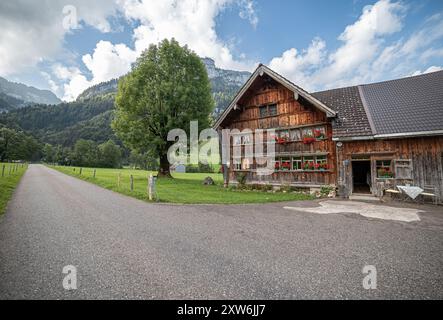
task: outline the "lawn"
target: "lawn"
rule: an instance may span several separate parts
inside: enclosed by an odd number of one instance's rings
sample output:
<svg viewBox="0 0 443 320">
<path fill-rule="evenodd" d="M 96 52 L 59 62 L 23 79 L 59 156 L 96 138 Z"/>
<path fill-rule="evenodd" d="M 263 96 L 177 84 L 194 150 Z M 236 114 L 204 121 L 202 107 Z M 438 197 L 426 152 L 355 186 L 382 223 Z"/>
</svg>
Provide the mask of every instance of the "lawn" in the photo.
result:
<svg viewBox="0 0 443 320">
<path fill-rule="evenodd" d="M 18 164 L 18 167 L 16 167 L 16 164 L 8 163 L 0 163 L 0 216 L 6 211 L 7 204 L 11 197 L 16 187 L 27 168 L 27 165 Z M 4 166 L 4 171 L 2 170 Z M 3 176 L 1 175 L 3 171 Z M 13 169 L 17 168 L 17 170 Z"/>
<path fill-rule="evenodd" d="M 305 200 L 309 200 L 313 198 L 309 195 L 291 192 L 286 193 L 280 192 L 272 193 L 260 191 L 244 191 L 223 188 L 223 179 L 221 174 L 191 173 L 173 173 L 174 179 L 159 179 L 156 186 L 157 191 L 158 201 L 163 202 L 189 204 L 233 204 L 260 203 L 284 201 Z M 147 183 L 148 177 L 151 172 L 139 170 L 123 169 L 96 169 L 96 175 L 95 180 L 93 176 L 94 169 L 90 168 L 83 168 L 80 176 L 80 167 L 75 167 L 49 166 L 52 168 L 69 175 L 88 181 L 105 188 L 143 200 L 147 200 Z M 202 180 L 208 176 L 212 177 L 216 184 L 213 186 L 206 186 L 202 185 Z M 134 190 L 130 191 L 130 176 L 133 175 L 134 181 Z M 120 187 L 118 185 L 118 175 L 121 174 Z"/>
</svg>

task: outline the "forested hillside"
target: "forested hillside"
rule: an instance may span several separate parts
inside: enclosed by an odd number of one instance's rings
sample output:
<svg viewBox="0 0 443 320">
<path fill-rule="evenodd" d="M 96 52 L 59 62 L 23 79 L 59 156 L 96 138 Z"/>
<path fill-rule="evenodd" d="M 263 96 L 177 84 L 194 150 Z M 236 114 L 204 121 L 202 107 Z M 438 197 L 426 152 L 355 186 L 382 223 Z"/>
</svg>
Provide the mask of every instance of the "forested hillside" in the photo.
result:
<svg viewBox="0 0 443 320">
<path fill-rule="evenodd" d="M 118 83 L 118 78 L 110 81 L 96 85 L 87 89 L 73 102 L 54 105 L 38 104 L 27 106 L 27 102 L 0 92 L 0 128 L 9 128 L 15 132 L 3 131 L 5 135 L 13 136 L 16 142 L 23 144 L 30 143 L 30 149 L 23 153 L 27 159 L 37 159 L 39 154 L 44 155 L 46 150 L 51 150 L 51 146 L 58 151 L 58 157 L 53 157 L 59 159 L 77 159 L 74 152 L 77 141 L 87 141 L 91 145 L 95 145 L 91 149 L 95 150 L 100 145 L 114 140 L 120 147 L 124 147 L 112 130 L 110 125 L 113 117 L 114 101 Z M 225 109 L 235 94 L 251 74 L 247 72 L 240 72 L 216 68 L 213 59 L 202 59 L 206 67 L 211 83 L 215 106 L 213 114 L 214 120 Z M 128 149 L 122 148 L 122 154 L 126 156 L 130 154 Z M 30 88 L 23 85 L 16 84 L 15 88 Z M 4 151 L 4 155 L 8 160 L 8 153 Z M 140 157 L 135 153 L 133 157 Z M 18 155 L 14 155 L 15 158 L 19 159 Z M 8 81 L 7 86 L 12 84 Z M 25 147 L 20 147 L 25 151 Z"/>
<path fill-rule="evenodd" d="M 112 135 L 112 131 L 110 127 L 111 111 L 113 107 L 114 99 L 114 95 L 99 96 L 86 100 L 60 104 L 56 106 L 50 105 L 37 105 L 12 111 L 1 116 L 0 121 L 3 125 L 14 128 L 20 128 L 33 135 L 41 141 L 57 145 L 72 146 L 79 138 L 90 139 L 99 142 L 107 141 Z"/>
<path fill-rule="evenodd" d="M 20 108 L 25 106 L 25 102 L 22 100 L 15 98 L 4 93 L 0 92 L 0 112 L 5 111 L 10 111 L 15 109 Z"/>
</svg>

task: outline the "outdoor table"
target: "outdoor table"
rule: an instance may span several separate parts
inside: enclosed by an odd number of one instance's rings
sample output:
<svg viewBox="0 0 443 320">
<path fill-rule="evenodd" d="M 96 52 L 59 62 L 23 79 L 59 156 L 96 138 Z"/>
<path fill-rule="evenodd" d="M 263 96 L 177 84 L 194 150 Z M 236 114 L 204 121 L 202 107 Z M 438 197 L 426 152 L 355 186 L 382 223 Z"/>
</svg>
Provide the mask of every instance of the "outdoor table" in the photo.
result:
<svg viewBox="0 0 443 320">
<path fill-rule="evenodd" d="M 404 193 L 413 200 L 415 200 L 420 194 L 424 192 L 425 191 L 421 188 L 416 186 L 397 186 L 397 187 L 400 191 Z"/>
</svg>

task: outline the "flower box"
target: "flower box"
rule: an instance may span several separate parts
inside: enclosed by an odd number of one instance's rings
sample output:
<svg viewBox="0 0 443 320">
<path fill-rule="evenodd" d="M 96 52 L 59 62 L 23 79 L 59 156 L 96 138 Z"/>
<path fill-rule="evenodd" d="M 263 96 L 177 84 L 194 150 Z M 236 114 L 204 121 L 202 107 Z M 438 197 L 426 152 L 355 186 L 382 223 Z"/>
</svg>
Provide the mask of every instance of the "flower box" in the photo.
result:
<svg viewBox="0 0 443 320">
<path fill-rule="evenodd" d="M 325 138 L 325 134 L 320 130 L 314 130 L 314 135 L 315 139 L 320 140 L 324 139 Z"/>
<path fill-rule="evenodd" d="M 281 170 L 288 171 L 291 169 L 291 165 L 290 162 L 283 162 L 281 166 Z"/>
<path fill-rule="evenodd" d="M 315 138 L 311 136 L 306 136 L 304 137 L 303 138 L 303 143 L 306 144 L 311 144 L 316 141 L 316 138 Z"/>
<path fill-rule="evenodd" d="M 386 169 L 382 168 L 383 169 L 378 169 L 377 172 L 378 178 L 393 178 L 394 176 L 393 172 L 390 171 L 390 169 Z"/>
<path fill-rule="evenodd" d="M 286 138 L 279 137 L 275 137 L 275 140 L 277 144 L 285 144 L 289 142 Z"/>
<path fill-rule="evenodd" d="M 315 170 L 315 164 L 312 162 L 306 162 L 304 163 L 303 164 L 303 169 L 306 170 Z"/>
</svg>

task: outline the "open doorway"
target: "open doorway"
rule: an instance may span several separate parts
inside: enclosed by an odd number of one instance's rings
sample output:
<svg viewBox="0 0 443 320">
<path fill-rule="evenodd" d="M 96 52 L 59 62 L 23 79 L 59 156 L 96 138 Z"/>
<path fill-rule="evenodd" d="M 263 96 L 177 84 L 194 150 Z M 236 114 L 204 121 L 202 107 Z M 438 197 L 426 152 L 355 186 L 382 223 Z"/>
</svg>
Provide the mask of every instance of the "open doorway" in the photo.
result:
<svg viewBox="0 0 443 320">
<path fill-rule="evenodd" d="M 371 164 L 370 160 L 358 160 L 356 161 L 352 161 L 352 165 L 353 187 L 353 193 L 363 193 L 367 194 L 371 193 L 370 185 L 371 183 Z"/>
</svg>

